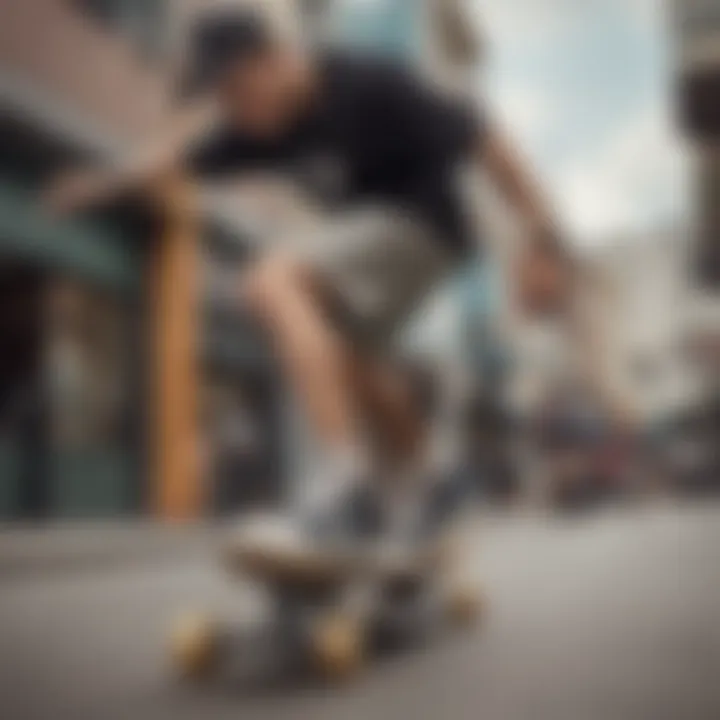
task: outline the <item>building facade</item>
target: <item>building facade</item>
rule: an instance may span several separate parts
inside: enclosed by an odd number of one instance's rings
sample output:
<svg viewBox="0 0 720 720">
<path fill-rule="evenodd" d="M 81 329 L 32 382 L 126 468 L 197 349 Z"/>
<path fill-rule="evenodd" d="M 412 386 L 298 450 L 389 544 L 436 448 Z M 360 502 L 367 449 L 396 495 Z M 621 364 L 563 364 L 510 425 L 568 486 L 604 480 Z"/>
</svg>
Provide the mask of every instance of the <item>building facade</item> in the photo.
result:
<svg viewBox="0 0 720 720">
<path fill-rule="evenodd" d="M 720 4 L 715 0 L 676 0 L 674 5 L 677 45 L 677 77 L 679 118 L 682 131 L 694 149 L 695 165 L 697 248 L 695 268 L 698 280 L 705 286 L 716 288 L 720 285 L 720 172 Z"/>
<path fill-rule="evenodd" d="M 110 161 L 133 143 L 153 134 L 172 110 L 174 78 L 184 27 L 197 10 L 229 2 L 225 0 L 25 0 L 4 6 L 0 34 L 0 298 L 0 331 L 9 348 L 0 362 L 0 519 L 101 517 L 142 513 L 177 520 L 279 497 L 283 489 L 286 443 L 298 446 L 298 433 L 286 428 L 288 401 L 265 347 L 226 294 L 216 292 L 218 273 L 246 262 L 243 224 L 219 211 L 196 213 L 194 189 L 175 178 L 160 190 L 161 201 L 138 198 L 80 218 L 50 218 L 37 201 L 42 188 L 60 168 L 97 158 Z M 374 44 L 374 50 L 400 53 L 422 65 L 449 86 L 463 78 L 477 50 L 458 1 L 353 3 L 349 0 L 245 0 L 266 12 L 287 31 L 313 33 L 346 44 Z"/>
<path fill-rule="evenodd" d="M 677 73 L 679 117 L 682 132 L 693 149 L 695 166 L 695 200 L 693 270 L 695 285 L 691 330 L 697 373 L 705 378 L 708 404 L 716 403 L 720 394 L 720 4 L 716 0 L 674 0 L 677 47 Z M 719 444 L 720 425 L 716 414 L 712 432 L 715 446 Z"/>
<path fill-rule="evenodd" d="M 706 390 L 688 351 L 689 335 L 693 320 L 693 287 L 688 271 L 692 255 L 692 242 L 688 233 L 678 230 L 668 231 L 637 237 L 619 239 L 593 251 L 590 260 L 593 266 L 605 279 L 611 301 L 600 310 L 606 315 L 604 344 L 609 350 L 608 371 L 611 375 L 613 384 L 623 392 L 628 404 L 649 424 L 657 424 L 687 412 L 701 401 Z"/>
<path fill-rule="evenodd" d="M 0 519 L 100 517 L 143 513 L 178 520 L 252 501 L 261 501 L 280 492 L 280 403 L 274 370 L 256 335 L 229 301 L 210 294 L 211 264 L 244 263 L 243 233 L 209 215 L 197 216 L 192 207 L 192 189 L 175 180 L 162 189 L 163 202 L 140 198 L 79 218 L 50 217 L 38 201 L 42 188 L 59 169 L 96 159 L 111 160 L 122 149 L 158 129 L 172 106 L 174 41 L 189 13 L 206 3 L 162 0 L 29 0 L 4 6 L 0 34 L 0 323 L 4 349 L 0 370 Z M 226 476 L 239 473 L 244 479 L 233 488 Z"/>
</svg>

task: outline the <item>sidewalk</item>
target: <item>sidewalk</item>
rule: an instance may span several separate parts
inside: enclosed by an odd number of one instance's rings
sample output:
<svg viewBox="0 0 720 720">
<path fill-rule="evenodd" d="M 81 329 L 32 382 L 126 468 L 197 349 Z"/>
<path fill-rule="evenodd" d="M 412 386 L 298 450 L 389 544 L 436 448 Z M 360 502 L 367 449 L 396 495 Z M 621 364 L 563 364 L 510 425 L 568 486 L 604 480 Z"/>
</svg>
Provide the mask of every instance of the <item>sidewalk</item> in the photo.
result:
<svg viewBox="0 0 720 720">
<path fill-rule="evenodd" d="M 94 571 L 122 566 L 190 559 L 194 557 L 213 558 L 232 520 L 206 520 L 195 523 L 176 524 L 140 519 L 85 521 L 31 525 L 0 524 L 0 580 L 12 577 L 71 572 Z M 519 514 L 478 509 L 471 522 L 487 529 L 497 524 L 504 526 L 525 522 Z"/>
<path fill-rule="evenodd" d="M 220 523 L 167 524 L 157 522 L 128 520 L 124 521 L 84 522 L 35 526 L 0 525 L 0 578 L 38 573 L 44 573 L 95 570 L 127 563 L 132 564 L 184 558 L 200 554 L 210 554 L 221 535 L 224 525 Z"/>
</svg>

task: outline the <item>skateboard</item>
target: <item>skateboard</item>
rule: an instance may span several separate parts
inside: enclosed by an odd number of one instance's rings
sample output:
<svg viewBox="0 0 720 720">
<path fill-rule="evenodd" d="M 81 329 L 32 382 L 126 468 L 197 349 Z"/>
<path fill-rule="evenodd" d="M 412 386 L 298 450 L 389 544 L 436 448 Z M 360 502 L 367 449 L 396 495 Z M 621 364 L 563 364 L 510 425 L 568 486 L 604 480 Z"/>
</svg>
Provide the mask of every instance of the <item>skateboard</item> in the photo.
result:
<svg viewBox="0 0 720 720">
<path fill-rule="evenodd" d="M 203 680 L 218 675 L 241 654 L 255 659 L 270 654 L 276 667 L 309 669 L 328 679 L 338 681 L 352 677 L 361 671 L 374 650 L 389 644 L 397 646 L 420 638 L 441 625 L 469 626 L 481 615 L 483 601 L 472 585 L 449 572 L 453 554 L 447 544 L 438 543 L 409 563 L 397 564 L 357 550 L 326 557 L 283 556 L 231 545 L 223 552 L 224 563 L 232 574 L 250 578 L 267 590 L 271 605 L 268 618 L 249 634 L 199 612 L 181 616 L 171 629 L 170 644 L 173 665 L 182 677 L 193 680 Z"/>
</svg>

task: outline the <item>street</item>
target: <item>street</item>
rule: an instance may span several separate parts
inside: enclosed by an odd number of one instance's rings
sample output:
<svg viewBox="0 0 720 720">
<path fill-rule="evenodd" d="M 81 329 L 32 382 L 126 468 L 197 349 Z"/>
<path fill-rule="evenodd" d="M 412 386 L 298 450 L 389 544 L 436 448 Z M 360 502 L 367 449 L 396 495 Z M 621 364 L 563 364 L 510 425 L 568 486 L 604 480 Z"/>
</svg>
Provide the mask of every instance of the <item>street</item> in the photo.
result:
<svg viewBox="0 0 720 720">
<path fill-rule="evenodd" d="M 203 608 L 231 617 L 248 592 L 229 581 L 211 559 L 200 553 L 165 561 L 137 562 L 104 570 L 11 576 L 3 581 L 0 596 L 0 716 L 5 720 L 81 718 L 173 718 L 332 719 L 388 718 L 515 720 L 711 720 L 720 717 L 720 506 L 622 508 L 586 518 L 556 519 L 528 516 L 493 517 L 480 524 L 473 547 L 473 569 L 489 599 L 485 619 L 472 632 L 448 633 L 422 648 L 371 663 L 359 680 L 338 688 L 304 681 L 270 687 L 184 686 L 174 678 L 167 663 L 165 634 L 171 613 L 182 608 Z"/>
</svg>

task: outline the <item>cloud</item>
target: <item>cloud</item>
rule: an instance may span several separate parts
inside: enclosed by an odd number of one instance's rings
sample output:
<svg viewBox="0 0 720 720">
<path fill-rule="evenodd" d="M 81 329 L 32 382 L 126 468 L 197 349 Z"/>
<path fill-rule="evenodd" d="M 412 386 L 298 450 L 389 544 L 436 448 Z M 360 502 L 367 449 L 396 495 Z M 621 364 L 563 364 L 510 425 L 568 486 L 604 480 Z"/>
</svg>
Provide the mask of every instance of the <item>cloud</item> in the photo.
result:
<svg viewBox="0 0 720 720">
<path fill-rule="evenodd" d="M 661 0 L 471 0 L 493 44 L 486 92 L 493 108 L 537 168 L 575 236 L 584 244 L 598 244 L 608 235 L 630 235 L 680 221 L 687 209 L 686 167 L 680 143 L 671 126 L 667 10 Z"/>
<path fill-rule="evenodd" d="M 608 236 L 639 233 L 678 221 L 686 209 L 688 190 L 685 156 L 681 144 L 666 119 L 667 113 L 661 108 L 648 108 L 624 124 L 603 143 L 599 144 L 595 150 L 569 166 L 558 178 L 557 191 L 559 205 L 574 235 L 586 244 L 595 244 Z"/>
<path fill-rule="evenodd" d="M 622 0 L 627 11 L 629 20 L 637 25 L 640 29 L 649 30 L 655 32 L 664 25 L 665 25 L 669 11 L 669 4 L 663 0 Z"/>
<path fill-rule="evenodd" d="M 576 0 L 516 0 L 501 2 L 494 0 L 474 0 L 472 7 L 481 26 L 485 28 L 493 44 L 505 52 L 517 48 L 527 48 L 531 45 L 543 44 L 567 31 L 574 23 Z"/>
<path fill-rule="evenodd" d="M 528 148 L 535 148 L 540 145 L 555 120 L 555 109 L 556 105 L 548 93 L 543 92 L 541 88 L 519 83 L 501 83 L 492 94 L 493 111 L 497 113 L 504 126 L 509 129 L 513 137 L 521 138 L 522 144 Z"/>
</svg>

